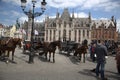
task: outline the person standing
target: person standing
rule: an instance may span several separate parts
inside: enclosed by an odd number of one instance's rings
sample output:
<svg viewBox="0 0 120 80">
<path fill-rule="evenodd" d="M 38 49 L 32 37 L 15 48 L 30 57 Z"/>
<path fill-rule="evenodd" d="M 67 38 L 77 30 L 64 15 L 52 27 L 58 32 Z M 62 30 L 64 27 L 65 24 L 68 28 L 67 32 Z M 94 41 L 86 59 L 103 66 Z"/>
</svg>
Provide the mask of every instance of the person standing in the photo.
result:
<svg viewBox="0 0 120 80">
<path fill-rule="evenodd" d="M 92 61 L 95 62 L 95 50 L 96 44 L 94 42 L 92 46 L 92 52 L 91 50 L 92 54 Z"/>
<path fill-rule="evenodd" d="M 118 47 L 115 59 L 116 61 L 116 65 L 118 73 L 120 74 L 120 47 Z"/>
<path fill-rule="evenodd" d="M 107 49 L 105 45 L 104 46 L 104 41 L 98 41 L 98 43 L 95 49 L 96 59 L 97 63 L 96 67 L 96 71 L 94 72 L 96 72 L 96 76 L 99 77 L 99 72 L 101 76 L 101 80 L 107 80 L 107 78 L 105 78 L 104 74 L 104 70 L 107 56 Z"/>
</svg>

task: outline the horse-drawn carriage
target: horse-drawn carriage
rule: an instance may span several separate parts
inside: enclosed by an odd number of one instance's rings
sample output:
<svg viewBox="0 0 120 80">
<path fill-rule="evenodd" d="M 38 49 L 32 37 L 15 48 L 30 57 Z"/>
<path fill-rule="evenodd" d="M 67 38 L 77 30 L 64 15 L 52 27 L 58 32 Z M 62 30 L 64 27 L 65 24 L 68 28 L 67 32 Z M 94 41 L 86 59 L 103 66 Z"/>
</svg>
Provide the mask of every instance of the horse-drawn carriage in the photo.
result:
<svg viewBox="0 0 120 80">
<path fill-rule="evenodd" d="M 61 48 L 60 53 L 67 53 L 67 55 L 71 55 L 69 54 L 72 53 L 76 50 L 74 49 L 77 49 L 80 44 L 75 42 L 76 41 L 66 41 L 61 43 Z"/>
<path fill-rule="evenodd" d="M 32 51 L 35 55 L 37 52 L 39 55 L 40 56 L 44 54 L 45 55 L 45 57 L 47 59 L 47 55 L 49 53 L 49 62 L 51 57 L 51 53 L 53 53 L 53 62 L 55 62 L 55 58 L 54 57 L 55 57 L 55 50 L 56 50 L 56 46 L 58 46 L 58 48 L 60 49 L 61 41 L 53 41 L 53 42 L 41 42 L 41 41 L 35 41 L 31 43 L 30 41 L 24 41 L 24 45 L 23 45 L 23 53 L 25 53 L 27 49 L 27 51 Z M 32 48 L 31 48 L 32 45 Z M 31 50 L 31 49 L 33 49 Z"/>
<path fill-rule="evenodd" d="M 62 42 L 61 44 L 61 48 L 60 53 L 67 53 L 68 57 L 70 54 L 71 56 L 70 52 L 71 53 L 73 54 L 72 55 L 77 56 L 78 56 L 81 61 L 81 58 L 83 53 L 83 58 L 84 60 L 83 61 L 85 62 L 85 55 L 87 52 L 88 47 L 87 44 L 88 41 L 86 40 L 84 40 L 82 44 L 77 43 L 74 41 L 70 41 Z"/>
<path fill-rule="evenodd" d="M 26 53 L 24 52 L 29 51 L 29 53 L 31 49 L 31 45 L 34 52 L 39 52 L 37 51 L 41 52 L 39 51 L 43 49 L 40 48 L 43 48 L 42 45 L 41 41 L 33 41 L 32 44 L 30 40 L 24 40 L 23 45 L 23 53 Z"/>
</svg>

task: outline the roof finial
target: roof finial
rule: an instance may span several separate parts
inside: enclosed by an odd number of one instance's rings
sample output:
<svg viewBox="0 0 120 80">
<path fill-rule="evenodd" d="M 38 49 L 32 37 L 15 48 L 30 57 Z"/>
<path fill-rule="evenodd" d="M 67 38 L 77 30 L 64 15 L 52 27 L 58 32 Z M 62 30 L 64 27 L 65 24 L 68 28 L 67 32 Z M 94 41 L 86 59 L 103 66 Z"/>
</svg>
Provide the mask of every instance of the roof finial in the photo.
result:
<svg viewBox="0 0 120 80">
<path fill-rule="evenodd" d="M 56 18 L 60 18 L 59 17 L 58 7 L 57 9 Z"/>
<path fill-rule="evenodd" d="M 91 22 L 91 13 L 89 11 L 89 15 L 88 17 L 90 24 Z"/>
<path fill-rule="evenodd" d="M 111 19 L 114 23 L 114 16 L 112 16 Z"/>
</svg>

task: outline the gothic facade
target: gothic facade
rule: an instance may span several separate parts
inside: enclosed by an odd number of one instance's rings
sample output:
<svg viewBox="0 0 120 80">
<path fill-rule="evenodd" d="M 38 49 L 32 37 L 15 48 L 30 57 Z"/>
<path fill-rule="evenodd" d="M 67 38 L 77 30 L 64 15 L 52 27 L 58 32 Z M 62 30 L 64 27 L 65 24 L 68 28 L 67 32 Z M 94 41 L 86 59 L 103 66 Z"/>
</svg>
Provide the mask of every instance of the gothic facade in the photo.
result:
<svg viewBox="0 0 120 80">
<path fill-rule="evenodd" d="M 90 25 L 91 21 L 91 17 L 90 13 L 89 16 L 85 18 L 75 18 L 74 16 L 74 12 L 71 17 L 70 14 L 68 10 L 69 9 L 64 9 L 64 10 L 61 16 L 60 15 L 57 11 L 56 18 L 51 18 L 47 17 L 45 21 L 45 37 L 44 35 L 45 41 L 51 42 L 52 41 L 59 40 L 64 41 L 68 40 L 73 41 L 80 43 L 86 39 L 87 39 L 88 43 L 90 43 L 91 39 Z"/>
<path fill-rule="evenodd" d="M 116 20 L 115 20 L 113 15 L 112 18 L 108 20 L 91 20 L 91 15 L 89 12 L 88 17 L 84 18 L 75 18 L 74 16 L 74 12 L 71 17 L 70 14 L 68 10 L 68 9 L 65 8 L 61 16 L 57 11 L 55 18 L 49 18 L 49 16 L 46 17 L 45 22 L 45 32 L 44 41 L 50 42 L 52 41 L 59 40 L 64 41 L 68 40 L 73 41 L 80 43 L 82 43 L 82 41 L 86 39 L 89 42 L 87 43 L 91 43 L 91 41 L 96 41 L 100 40 L 109 41 L 115 41 L 116 43 L 117 39 L 117 33 L 116 26 L 117 28 L 116 24 Z"/>
</svg>

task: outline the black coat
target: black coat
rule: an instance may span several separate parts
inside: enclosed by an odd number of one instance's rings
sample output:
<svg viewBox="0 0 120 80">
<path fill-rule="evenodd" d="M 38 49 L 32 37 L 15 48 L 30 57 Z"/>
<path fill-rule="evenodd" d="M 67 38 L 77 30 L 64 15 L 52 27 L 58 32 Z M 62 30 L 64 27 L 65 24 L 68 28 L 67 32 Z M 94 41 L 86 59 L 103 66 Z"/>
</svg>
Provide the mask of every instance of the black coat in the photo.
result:
<svg viewBox="0 0 120 80">
<path fill-rule="evenodd" d="M 97 58 L 97 62 L 105 62 L 105 56 L 107 56 L 107 50 L 106 46 L 102 45 L 97 45 L 95 49 L 95 53 Z"/>
</svg>

